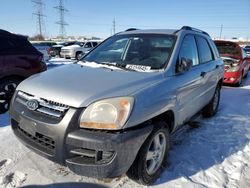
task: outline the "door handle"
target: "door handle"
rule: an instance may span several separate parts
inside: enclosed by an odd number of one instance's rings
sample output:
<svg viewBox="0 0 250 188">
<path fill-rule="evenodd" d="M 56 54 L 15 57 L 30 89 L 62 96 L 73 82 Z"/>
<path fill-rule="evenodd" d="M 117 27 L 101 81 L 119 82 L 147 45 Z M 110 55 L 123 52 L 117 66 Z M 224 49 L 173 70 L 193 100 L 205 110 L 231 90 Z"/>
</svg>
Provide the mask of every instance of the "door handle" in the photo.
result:
<svg viewBox="0 0 250 188">
<path fill-rule="evenodd" d="M 206 77 L 204 76 L 208 73 L 204 72 L 201 72 L 200 76 L 202 77 Z"/>
<path fill-rule="evenodd" d="M 219 68 L 219 65 L 217 65 L 216 64 L 215 69 Z"/>
</svg>

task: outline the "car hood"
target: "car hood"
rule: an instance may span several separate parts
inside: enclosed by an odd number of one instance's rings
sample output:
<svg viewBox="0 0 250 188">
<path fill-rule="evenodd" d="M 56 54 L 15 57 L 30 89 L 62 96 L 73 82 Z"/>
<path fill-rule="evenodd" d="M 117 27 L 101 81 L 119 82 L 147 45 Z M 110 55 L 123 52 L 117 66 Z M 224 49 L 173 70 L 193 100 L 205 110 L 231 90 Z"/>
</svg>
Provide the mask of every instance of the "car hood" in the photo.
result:
<svg viewBox="0 0 250 188">
<path fill-rule="evenodd" d="M 62 49 L 71 49 L 80 48 L 80 46 L 76 44 L 73 45 L 62 47 Z"/>
<path fill-rule="evenodd" d="M 122 96 L 130 96 L 134 93 L 162 79 L 163 74 L 159 72 L 149 72 L 151 73 L 117 70 L 103 67 L 101 68 L 88 67 L 78 64 L 71 64 L 49 70 L 45 72 L 34 75 L 22 82 L 17 89 L 32 95 L 49 100 L 74 107 L 85 107 L 95 101 L 106 98 Z"/>
</svg>

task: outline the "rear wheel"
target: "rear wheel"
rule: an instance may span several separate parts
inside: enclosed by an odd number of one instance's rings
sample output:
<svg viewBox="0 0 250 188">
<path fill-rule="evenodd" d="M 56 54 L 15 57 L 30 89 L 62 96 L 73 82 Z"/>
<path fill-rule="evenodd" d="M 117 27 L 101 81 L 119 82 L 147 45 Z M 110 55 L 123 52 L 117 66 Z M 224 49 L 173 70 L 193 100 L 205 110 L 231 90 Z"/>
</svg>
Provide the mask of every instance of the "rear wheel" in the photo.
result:
<svg viewBox="0 0 250 188">
<path fill-rule="evenodd" d="M 127 173 L 128 177 L 140 183 L 145 185 L 149 185 L 155 182 L 160 175 L 165 164 L 170 144 L 169 132 L 165 123 L 159 123 L 155 125 L 155 129 L 147 139 L 142 146 L 133 164 Z"/>
<path fill-rule="evenodd" d="M 17 86 L 20 82 L 20 80 L 14 78 L 11 78 L 7 79 L 0 81 L 0 114 L 4 113 L 8 111 L 11 99 L 14 93 Z"/>
<path fill-rule="evenodd" d="M 220 92 L 221 86 L 219 85 L 217 85 L 214 95 L 212 99 L 209 103 L 210 104 L 206 105 L 202 111 L 202 115 L 205 117 L 211 117 L 216 114 L 216 113 L 218 110 L 219 103 L 220 99 Z"/>
</svg>

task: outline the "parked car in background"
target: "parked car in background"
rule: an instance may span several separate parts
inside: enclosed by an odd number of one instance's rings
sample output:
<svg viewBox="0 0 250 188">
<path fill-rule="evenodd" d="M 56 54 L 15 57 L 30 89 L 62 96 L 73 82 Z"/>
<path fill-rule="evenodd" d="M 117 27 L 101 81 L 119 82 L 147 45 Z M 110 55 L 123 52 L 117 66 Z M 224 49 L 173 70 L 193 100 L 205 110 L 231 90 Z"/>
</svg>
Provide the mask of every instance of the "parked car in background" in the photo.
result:
<svg viewBox="0 0 250 188">
<path fill-rule="evenodd" d="M 78 42 L 73 45 L 68 46 L 64 47 L 61 48 L 61 54 L 60 52 L 61 57 L 68 58 L 74 58 L 78 60 L 85 54 L 85 52 L 90 50 L 98 45 L 101 41 L 99 40 L 89 40 L 91 41 L 82 42 Z"/>
<path fill-rule="evenodd" d="M 8 109 L 11 98 L 14 93 L 15 89 L 20 82 L 26 78 L 36 73 L 42 72 L 42 71 L 46 70 L 46 65 L 42 61 L 43 55 L 32 46 L 28 40 L 26 36 L 16 35 L 0 29 L 0 114 L 6 112 Z"/>
<path fill-rule="evenodd" d="M 223 59 L 225 72 L 224 73 L 224 78 L 223 82 L 227 84 L 233 84 L 237 86 L 240 86 L 242 82 L 242 79 L 247 77 L 250 64 L 247 61 L 246 53 L 245 52 L 242 47 L 240 47 L 238 43 L 229 41 L 215 40 L 217 41 L 214 41 L 218 49 L 221 58 Z"/>
<path fill-rule="evenodd" d="M 246 53 L 247 57 L 249 57 L 250 59 L 250 46 L 248 45 L 244 47 L 244 49 Z"/>
<path fill-rule="evenodd" d="M 74 44 L 77 42 L 75 41 L 69 41 L 67 42 L 59 42 L 55 45 L 52 46 L 50 52 L 50 56 L 52 57 L 56 57 L 56 56 L 60 57 L 61 49 L 61 48 L 65 46 L 69 46 Z"/>
<path fill-rule="evenodd" d="M 43 54 L 44 61 L 45 61 L 49 60 L 51 56 L 50 57 L 50 52 L 52 48 L 53 45 L 56 45 L 56 42 L 50 41 L 31 41 L 32 45 L 39 51 Z"/>
<path fill-rule="evenodd" d="M 179 127 L 193 120 L 196 114 L 202 113 L 206 117 L 210 117 L 217 113 L 220 99 L 220 91 L 223 80 L 224 65 L 212 40 L 208 33 L 186 26 L 178 30 L 132 30 L 118 33 L 103 42 L 76 63 L 47 71 L 39 75 L 26 80 L 19 85 L 11 104 L 10 112 L 12 129 L 17 137 L 26 145 L 39 154 L 62 165 L 67 165 L 73 172 L 82 175 L 100 178 L 107 178 L 119 176 L 127 172 L 128 176 L 142 184 L 152 184 L 160 175 L 167 161 L 170 145 L 170 134 Z"/>
</svg>

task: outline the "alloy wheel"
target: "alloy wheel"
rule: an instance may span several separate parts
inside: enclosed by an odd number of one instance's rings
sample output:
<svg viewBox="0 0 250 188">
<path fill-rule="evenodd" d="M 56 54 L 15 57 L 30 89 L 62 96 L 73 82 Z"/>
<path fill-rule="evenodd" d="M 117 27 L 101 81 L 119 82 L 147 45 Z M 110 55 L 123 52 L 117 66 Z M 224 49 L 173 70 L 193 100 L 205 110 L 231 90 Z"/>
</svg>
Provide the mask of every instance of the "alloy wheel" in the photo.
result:
<svg viewBox="0 0 250 188">
<path fill-rule="evenodd" d="M 161 165 L 164 158 L 164 154 L 166 149 L 166 139 L 165 135 L 161 132 L 159 132 L 159 133 L 155 135 L 150 144 L 150 146 L 146 155 L 146 170 L 149 175 L 151 175 L 155 173 L 159 168 Z"/>
</svg>

